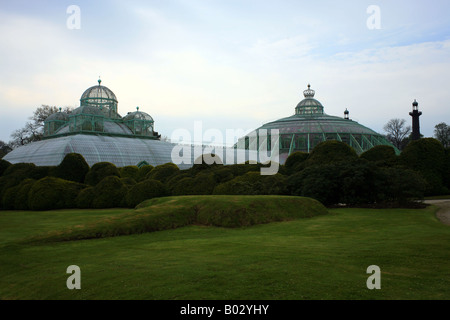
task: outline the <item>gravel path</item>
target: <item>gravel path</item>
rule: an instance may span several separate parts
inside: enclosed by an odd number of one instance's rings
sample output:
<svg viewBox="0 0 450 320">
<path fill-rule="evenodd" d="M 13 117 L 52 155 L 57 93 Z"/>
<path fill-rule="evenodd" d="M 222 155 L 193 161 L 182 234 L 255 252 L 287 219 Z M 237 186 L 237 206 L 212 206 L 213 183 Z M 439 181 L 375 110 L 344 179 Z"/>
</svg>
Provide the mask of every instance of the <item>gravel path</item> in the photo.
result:
<svg viewBox="0 0 450 320">
<path fill-rule="evenodd" d="M 447 200 L 427 200 L 423 202 L 430 204 L 433 204 L 439 207 L 441 208 L 437 211 L 436 216 L 441 222 L 447 225 L 450 225 L 450 199 L 445 199 Z"/>
</svg>

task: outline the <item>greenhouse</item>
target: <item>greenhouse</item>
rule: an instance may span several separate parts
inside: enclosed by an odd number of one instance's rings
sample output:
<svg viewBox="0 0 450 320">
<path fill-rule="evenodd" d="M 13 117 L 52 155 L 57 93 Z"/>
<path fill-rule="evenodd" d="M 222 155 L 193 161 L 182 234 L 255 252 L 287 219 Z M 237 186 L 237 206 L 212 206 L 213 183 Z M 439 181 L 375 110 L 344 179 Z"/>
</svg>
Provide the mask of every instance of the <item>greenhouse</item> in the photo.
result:
<svg viewBox="0 0 450 320">
<path fill-rule="evenodd" d="M 154 120 L 150 115 L 137 109 L 122 118 L 118 112 L 118 101 L 114 93 L 108 88 L 102 85 L 99 79 L 98 84 L 89 88 L 81 95 L 80 106 L 68 114 L 60 111 L 49 116 L 44 123 L 44 137 L 42 141 L 38 141 L 19 147 L 8 154 L 3 158 L 12 163 L 26 162 L 41 166 L 49 166 L 58 165 L 68 153 L 78 153 L 82 155 L 90 166 L 98 162 L 110 162 L 120 167 L 130 165 L 138 165 L 149 164 L 154 166 L 171 162 L 171 154 L 174 144 L 168 142 L 160 141 L 160 135 L 154 131 Z M 181 164 L 180 168 L 192 166 L 188 164 Z"/>
<path fill-rule="evenodd" d="M 359 155 L 377 145 L 388 145 L 394 147 L 385 137 L 349 118 L 349 112 L 346 108 L 344 112 L 344 117 L 331 116 L 324 113 L 324 107 L 319 101 L 314 98 L 315 92 L 308 84 L 308 89 L 303 92 L 305 98 L 299 102 L 295 109 L 294 115 L 271 122 L 265 124 L 245 137 L 241 138 L 237 145 L 252 150 L 260 149 L 262 144 L 267 143 L 267 150 L 271 150 L 271 140 L 270 135 L 271 129 L 277 129 L 279 133 L 279 151 L 280 163 L 283 163 L 290 154 L 296 151 L 310 152 L 318 143 L 329 140 L 335 140 L 343 142 L 353 147 Z M 260 137 L 262 131 L 265 137 Z M 400 151 L 394 148 L 397 153 Z"/>
</svg>

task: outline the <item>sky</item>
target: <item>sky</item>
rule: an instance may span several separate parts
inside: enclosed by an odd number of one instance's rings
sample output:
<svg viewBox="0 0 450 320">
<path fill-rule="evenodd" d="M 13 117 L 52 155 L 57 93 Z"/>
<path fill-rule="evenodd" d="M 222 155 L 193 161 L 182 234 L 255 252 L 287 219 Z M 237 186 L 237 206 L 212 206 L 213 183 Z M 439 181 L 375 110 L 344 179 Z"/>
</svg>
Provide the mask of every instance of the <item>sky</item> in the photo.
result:
<svg viewBox="0 0 450 320">
<path fill-rule="evenodd" d="M 78 107 L 81 95 L 88 88 L 97 84 L 98 79 L 117 95 L 119 114 L 124 115 L 138 108 L 154 117 L 156 131 L 170 138 L 175 130 L 182 128 L 194 133 L 194 125 L 200 121 L 203 129 L 228 130 L 253 130 L 265 123 L 292 115 L 308 84 L 316 91 L 315 98 L 323 104 L 325 113 L 342 117 L 345 109 L 350 110 L 350 118 L 382 134 L 384 125 L 392 118 L 404 119 L 411 125 L 410 113 L 414 99 L 419 102 L 421 133 L 426 137 L 433 137 L 435 125 L 442 122 L 450 123 L 450 18 L 450 0 L 412 1 L 350 0 L 346 1 L 258 0 L 218 0 L 88 1 L 0 0 L 0 140 L 8 142 L 13 131 L 22 128 L 38 106 Z"/>
</svg>

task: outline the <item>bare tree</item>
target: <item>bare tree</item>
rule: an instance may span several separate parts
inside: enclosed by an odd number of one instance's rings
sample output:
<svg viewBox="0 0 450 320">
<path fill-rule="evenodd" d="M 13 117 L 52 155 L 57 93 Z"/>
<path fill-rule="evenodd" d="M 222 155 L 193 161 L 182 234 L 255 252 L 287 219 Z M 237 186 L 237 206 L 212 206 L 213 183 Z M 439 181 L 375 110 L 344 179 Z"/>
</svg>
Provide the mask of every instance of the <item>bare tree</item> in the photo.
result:
<svg viewBox="0 0 450 320">
<path fill-rule="evenodd" d="M 47 117 L 54 113 L 59 112 L 60 108 L 53 106 L 43 105 L 35 110 L 32 117 L 30 117 L 31 122 L 27 122 L 23 128 L 15 130 L 11 135 L 12 140 L 9 143 L 10 146 L 14 148 L 20 146 L 30 143 L 34 141 L 40 141 L 43 136 L 44 122 Z M 72 113 L 70 112 L 74 109 L 70 107 L 64 107 L 66 108 L 60 110 L 68 113 Z"/>
<path fill-rule="evenodd" d="M 435 138 L 441 142 L 445 148 L 450 147 L 450 126 L 449 126 L 445 123 L 444 122 L 437 124 L 435 127 L 434 134 Z"/>
<path fill-rule="evenodd" d="M 3 141 L 0 140 L 0 159 L 4 157 L 7 153 L 9 153 L 12 149 L 8 144 Z"/>
<path fill-rule="evenodd" d="M 400 150 L 402 150 L 409 140 L 409 135 L 411 131 L 411 126 L 405 126 L 407 120 L 395 118 L 390 120 L 383 128 L 386 133 L 387 133 L 386 138 L 396 147 Z"/>
</svg>

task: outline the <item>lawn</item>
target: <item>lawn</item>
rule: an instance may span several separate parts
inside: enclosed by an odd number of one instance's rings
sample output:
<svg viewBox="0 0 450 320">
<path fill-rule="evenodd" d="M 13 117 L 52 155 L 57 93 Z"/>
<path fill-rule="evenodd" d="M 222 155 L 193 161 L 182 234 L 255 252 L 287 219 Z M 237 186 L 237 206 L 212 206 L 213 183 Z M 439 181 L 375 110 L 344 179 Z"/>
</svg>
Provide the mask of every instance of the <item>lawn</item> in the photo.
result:
<svg viewBox="0 0 450 320">
<path fill-rule="evenodd" d="M 85 240 L 50 242 L 28 242 L 24 239 L 75 226 L 91 225 L 96 221 L 119 217 L 129 213 L 131 209 L 89 210 L 68 210 L 41 212 L 0 211 L 0 299 L 153 299 L 168 300 L 189 299 L 240 300 L 365 299 L 450 299 L 450 227 L 441 224 L 435 217 L 436 208 L 431 206 L 425 209 L 330 209 L 328 214 L 239 228 L 226 228 L 194 224 L 170 230 Z M 81 290 L 68 290 L 66 268 L 71 265 L 78 265 L 81 270 Z M 381 268 L 381 290 L 369 290 L 365 284 L 369 275 L 365 271 L 372 264 Z"/>
</svg>

